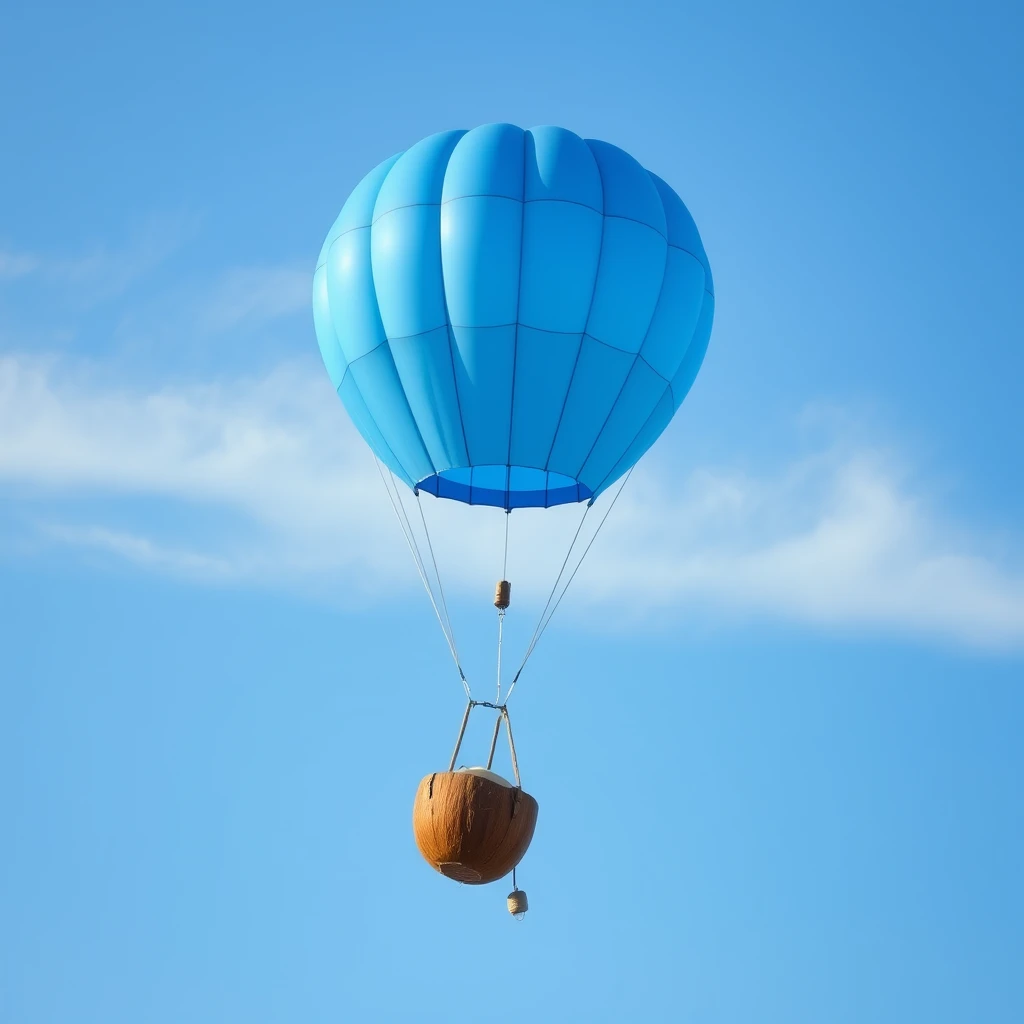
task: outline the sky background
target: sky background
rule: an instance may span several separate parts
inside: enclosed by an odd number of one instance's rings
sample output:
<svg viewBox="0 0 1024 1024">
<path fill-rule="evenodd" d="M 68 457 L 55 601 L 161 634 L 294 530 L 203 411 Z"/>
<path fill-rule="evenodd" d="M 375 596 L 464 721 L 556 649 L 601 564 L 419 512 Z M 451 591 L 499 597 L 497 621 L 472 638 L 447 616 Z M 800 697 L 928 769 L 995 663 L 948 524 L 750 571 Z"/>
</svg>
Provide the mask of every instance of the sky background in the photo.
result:
<svg viewBox="0 0 1024 1024">
<path fill-rule="evenodd" d="M 19 5 L 4 9 L 0 59 L 0 1019 L 13 1022 L 630 1021 L 1019 1024 L 1024 1018 L 1024 415 L 1020 400 L 1024 202 L 1024 13 L 1014 4 L 442 3 Z M 511 706 L 524 785 L 540 802 L 539 830 L 518 876 L 532 907 L 520 925 L 504 911 L 509 884 L 459 888 L 420 861 L 410 834 L 411 801 L 421 775 L 446 767 L 465 699 L 375 472 L 320 363 L 308 305 L 316 253 L 350 190 L 373 165 L 434 131 L 496 121 L 563 126 L 620 145 L 678 190 L 699 224 L 716 280 L 716 325 L 693 392 L 633 478 L 524 674 Z M 500 575 L 501 512 L 425 500 L 463 660 L 481 698 L 491 696 L 494 670 L 493 580 Z M 523 650 L 576 521 L 565 511 L 512 516 L 507 652 Z M 481 716 L 466 742 L 482 758 L 491 722 Z"/>
</svg>

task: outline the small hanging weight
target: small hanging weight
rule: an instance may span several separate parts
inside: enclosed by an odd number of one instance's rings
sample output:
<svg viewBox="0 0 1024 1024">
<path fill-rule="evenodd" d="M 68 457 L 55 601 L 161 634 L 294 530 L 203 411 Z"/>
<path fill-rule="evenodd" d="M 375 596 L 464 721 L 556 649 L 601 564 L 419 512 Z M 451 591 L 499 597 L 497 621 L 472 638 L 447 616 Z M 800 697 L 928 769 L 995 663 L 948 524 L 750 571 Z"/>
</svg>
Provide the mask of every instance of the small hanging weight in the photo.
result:
<svg viewBox="0 0 1024 1024">
<path fill-rule="evenodd" d="M 528 910 L 528 900 L 525 892 L 517 888 L 507 896 L 507 904 L 509 913 L 518 920 L 522 920 Z"/>
<path fill-rule="evenodd" d="M 510 604 L 510 597 L 511 585 L 509 581 L 505 580 L 501 580 L 496 585 L 494 601 L 494 606 L 500 610 L 504 610 L 508 608 Z"/>
</svg>

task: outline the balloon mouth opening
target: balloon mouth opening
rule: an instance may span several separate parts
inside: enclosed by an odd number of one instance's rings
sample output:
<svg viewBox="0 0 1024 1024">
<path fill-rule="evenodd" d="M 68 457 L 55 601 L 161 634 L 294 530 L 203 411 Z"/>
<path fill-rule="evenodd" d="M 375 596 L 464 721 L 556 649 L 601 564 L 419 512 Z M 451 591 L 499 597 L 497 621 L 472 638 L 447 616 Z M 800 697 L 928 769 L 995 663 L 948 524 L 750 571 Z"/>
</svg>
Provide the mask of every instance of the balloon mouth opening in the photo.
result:
<svg viewBox="0 0 1024 1024">
<path fill-rule="evenodd" d="M 593 497 L 593 490 L 569 476 L 535 468 L 501 465 L 450 468 L 418 481 L 417 489 L 436 496 L 475 505 L 485 505 L 507 509 L 530 507 L 542 508 L 585 501 Z"/>
</svg>

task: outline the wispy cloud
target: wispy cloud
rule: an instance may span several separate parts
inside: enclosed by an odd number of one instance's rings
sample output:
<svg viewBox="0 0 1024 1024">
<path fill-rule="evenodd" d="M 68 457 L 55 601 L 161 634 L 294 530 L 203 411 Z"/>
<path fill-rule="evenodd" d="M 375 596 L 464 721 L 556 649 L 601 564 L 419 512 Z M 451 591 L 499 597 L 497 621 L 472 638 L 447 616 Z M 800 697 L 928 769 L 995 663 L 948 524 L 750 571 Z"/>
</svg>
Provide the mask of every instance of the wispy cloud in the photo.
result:
<svg viewBox="0 0 1024 1024">
<path fill-rule="evenodd" d="M 231 580 L 235 575 L 234 567 L 228 559 L 159 544 L 148 538 L 97 526 L 82 527 L 63 524 L 43 524 L 40 528 L 41 533 L 52 540 L 72 546 L 105 552 L 143 567 L 210 580 Z"/>
<path fill-rule="evenodd" d="M 308 350 L 311 268 L 300 262 L 223 266 L 188 251 L 201 225 L 198 217 L 181 215 L 148 218 L 119 241 L 106 241 L 78 251 L 50 252 L 0 248 L 0 350 L 47 352 L 74 348 L 142 374 L 215 373 L 217 367 L 242 364 L 266 370 L 291 348 Z M 298 325 L 300 313 L 306 330 L 289 329 L 281 322 L 290 315 Z"/>
<path fill-rule="evenodd" d="M 181 215 L 152 217 L 135 228 L 123 244 L 115 247 L 103 246 L 79 255 L 47 261 L 43 266 L 44 271 L 65 280 L 86 304 L 103 302 L 119 297 L 161 265 L 195 235 L 200 224 L 196 217 Z"/>
<path fill-rule="evenodd" d="M 0 280 L 22 277 L 35 271 L 38 267 L 40 262 L 37 257 L 29 253 L 6 250 L 0 250 Z"/>
<path fill-rule="evenodd" d="M 258 379 L 152 390 L 124 389 L 100 378 L 98 367 L 11 356 L 0 359 L 0 484 L 34 511 L 51 541 L 106 553 L 153 570 L 205 581 L 339 581 L 362 594 L 413 584 L 408 557 L 372 462 L 317 367 L 286 365 Z M 630 482 L 574 587 L 573 605 L 593 604 L 645 619 L 693 610 L 708 614 L 772 617 L 807 623 L 934 636 L 984 648 L 1024 648 L 1024 569 L 990 551 L 922 496 L 892 461 L 876 451 L 835 446 L 756 477 L 727 469 L 695 469 L 679 486 L 665 486 L 656 448 Z M 439 560 L 452 590 L 478 590 L 491 582 L 503 524 L 502 513 L 424 499 Z M 549 587 L 581 512 L 575 508 L 514 513 L 511 556 L 518 594 L 535 599 Z M 156 532 L 144 516 L 131 524 L 130 501 L 154 497 L 202 512 L 209 521 Z M 117 525 L 83 514 L 83 498 L 121 496 L 126 510 Z"/>
<path fill-rule="evenodd" d="M 46 254 L 0 250 L 0 280 L 38 276 L 61 286 L 61 299 L 88 306 L 119 297 L 138 281 L 152 272 L 194 235 L 198 228 L 198 219 L 181 215 L 149 218 L 134 228 L 121 244 L 97 246 L 82 252 Z"/>
<path fill-rule="evenodd" d="M 196 577 L 206 555 L 221 566 L 216 577 L 259 578 L 332 573 L 367 561 L 367 540 L 379 566 L 394 539 L 382 491 L 373 490 L 375 468 L 337 406 L 328 381 L 306 369 L 284 366 L 259 379 L 142 392 L 120 388 L 100 379 L 97 365 L 0 356 L 0 480 L 38 499 L 103 496 L 163 498 L 219 513 L 233 521 L 223 552 L 196 552 L 195 537 L 145 538 L 167 569 L 175 564 L 175 552 L 185 553 L 178 567 Z M 114 550 L 113 531 L 104 527 L 98 532 L 63 532 L 60 537 Z M 125 543 L 120 552 L 130 558 L 143 547 Z M 395 550 L 394 566 L 402 565 Z"/>
<path fill-rule="evenodd" d="M 223 276 L 202 306 L 200 327 L 211 333 L 219 333 L 255 319 L 268 320 L 309 308 L 311 289 L 311 274 L 308 267 L 251 267 L 232 270 Z"/>
</svg>

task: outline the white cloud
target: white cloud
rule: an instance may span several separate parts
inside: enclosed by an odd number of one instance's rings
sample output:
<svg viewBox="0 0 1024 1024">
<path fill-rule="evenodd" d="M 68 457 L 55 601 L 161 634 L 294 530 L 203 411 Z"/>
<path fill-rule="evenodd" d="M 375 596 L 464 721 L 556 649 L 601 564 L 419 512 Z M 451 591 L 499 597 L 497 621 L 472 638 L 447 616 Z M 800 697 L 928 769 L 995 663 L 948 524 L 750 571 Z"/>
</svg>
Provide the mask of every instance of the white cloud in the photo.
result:
<svg viewBox="0 0 1024 1024">
<path fill-rule="evenodd" d="M 251 267 L 233 270 L 224 275 L 213 294 L 206 302 L 201 315 L 201 327 L 212 333 L 225 331 L 250 320 L 267 320 L 310 308 L 311 274 L 309 267 Z"/>
<path fill-rule="evenodd" d="M 31 274 L 41 276 L 60 287 L 54 298 L 57 302 L 65 299 L 88 306 L 118 297 L 161 264 L 184 244 L 198 230 L 197 218 L 182 216 L 150 217 L 138 225 L 120 245 L 95 247 L 88 251 L 71 254 L 38 255 L 29 253 L 0 250 L 0 279 L 21 278 Z"/>
<path fill-rule="evenodd" d="M 53 540 L 79 547 L 107 552 L 144 567 L 180 574 L 196 576 L 209 580 L 230 580 L 234 575 L 234 568 L 228 559 L 181 549 L 172 549 L 156 543 L 150 539 L 100 527 L 79 527 L 62 524 L 51 524 L 42 526 L 42 532 Z"/>
<path fill-rule="evenodd" d="M 0 280 L 22 277 L 35 271 L 39 265 L 39 259 L 31 254 L 0 250 Z"/>
<path fill-rule="evenodd" d="M 145 568 L 214 583 L 229 581 L 328 583 L 363 596 L 416 583 L 370 455 L 351 427 L 320 368 L 285 366 L 260 379 L 147 391 L 116 387 L 98 378 L 96 368 L 11 356 L 0 358 L 0 485 L 40 515 L 50 540 L 124 558 Z M 647 621 L 692 613 L 772 617 L 807 623 L 928 635 L 988 648 L 1024 647 L 1024 570 L 1003 564 L 960 530 L 954 530 L 878 452 L 836 447 L 759 477 L 728 471 L 695 470 L 675 489 L 660 481 L 658 448 L 640 465 L 574 585 L 571 605 Z M 500 568 L 503 513 L 423 498 L 448 592 L 485 592 Z M 546 595 L 581 512 L 577 507 L 513 513 L 510 558 L 517 595 L 535 601 Z M 132 500 L 155 497 L 189 511 L 188 527 L 152 529 L 150 516 L 132 516 Z M 119 526 L 85 514 L 89 496 L 121 496 Z M 594 526 L 602 513 L 598 502 L 587 521 Z"/>
</svg>

